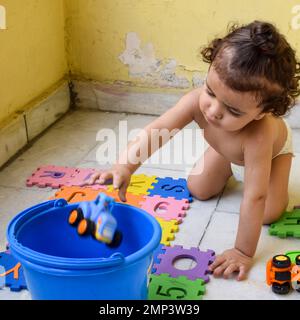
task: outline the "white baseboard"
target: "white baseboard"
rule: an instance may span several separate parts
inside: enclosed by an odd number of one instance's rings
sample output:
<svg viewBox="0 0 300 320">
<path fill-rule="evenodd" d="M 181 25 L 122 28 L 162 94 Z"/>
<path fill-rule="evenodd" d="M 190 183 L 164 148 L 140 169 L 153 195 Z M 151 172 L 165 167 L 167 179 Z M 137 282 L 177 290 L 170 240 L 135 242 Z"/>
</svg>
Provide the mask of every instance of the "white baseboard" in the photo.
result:
<svg viewBox="0 0 300 320">
<path fill-rule="evenodd" d="M 113 85 L 107 85 L 98 83 L 94 81 L 87 81 L 73 80 L 74 90 L 77 96 L 76 101 L 76 106 L 82 108 L 88 108 L 116 112 L 122 112 L 157 115 L 160 115 L 177 103 L 180 98 L 184 93 L 182 92 L 150 92 L 145 89 L 139 88 L 133 88 L 129 86 Z"/>
<path fill-rule="evenodd" d="M 4 164 L 30 141 L 58 119 L 65 113 L 67 112 L 70 106 L 70 95 L 67 81 L 60 85 L 60 86 L 38 102 L 25 109 L 25 111 L 14 115 L 0 125 L 0 167 Z"/>
<path fill-rule="evenodd" d="M 27 127 L 28 139 L 30 141 L 58 119 L 64 114 L 68 111 L 70 104 L 70 94 L 68 85 L 67 81 L 45 98 L 27 111 L 25 113 L 25 118 Z"/>
<path fill-rule="evenodd" d="M 27 144 L 27 138 L 26 127 L 23 115 L 17 115 L 5 121 L 7 122 L 1 126 L 0 131 L 0 167 L 10 159 L 13 155 Z"/>
</svg>

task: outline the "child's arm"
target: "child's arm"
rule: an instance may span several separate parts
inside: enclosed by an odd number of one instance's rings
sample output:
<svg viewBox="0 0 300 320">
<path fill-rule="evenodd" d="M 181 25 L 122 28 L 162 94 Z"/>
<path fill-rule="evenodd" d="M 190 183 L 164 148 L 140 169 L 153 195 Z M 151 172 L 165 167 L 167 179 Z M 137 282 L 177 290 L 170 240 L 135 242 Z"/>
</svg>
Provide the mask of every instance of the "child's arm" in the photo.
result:
<svg viewBox="0 0 300 320">
<path fill-rule="evenodd" d="M 211 268 L 217 276 L 222 274 L 226 277 L 235 271 L 239 272 L 237 280 L 244 279 L 252 264 L 252 257 L 254 256 L 262 227 L 265 207 L 265 202 L 267 195 L 271 168 L 273 141 L 272 132 L 267 125 L 252 129 L 257 129 L 250 132 L 244 143 L 244 159 L 245 169 L 244 190 L 243 199 L 240 208 L 240 216 L 237 235 L 234 248 L 226 251 L 216 259 Z"/>
<path fill-rule="evenodd" d="M 130 181 L 130 177 L 139 167 L 146 160 L 157 150 L 163 146 L 168 140 L 159 139 L 157 144 L 154 147 L 151 138 L 151 133 L 158 133 L 162 129 L 167 130 L 170 132 L 177 129 L 180 130 L 194 120 L 195 112 L 198 112 L 199 89 L 195 89 L 184 95 L 178 102 L 178 103 L 158 118 L 145 127 L 134 141 L 131 141 L 111 169 L 102 173 L 97 173 L 92 176 L 90 183 L 94 183 L 98 178 L 100 183 L 105 183 L 106 180 L 113 179 L 114 188 L 119 188 L 119 195 L 121 200 L 126 201 L 125 194 Z M 136 154 L 140 159 L 136 161 Z"/>
</svg>

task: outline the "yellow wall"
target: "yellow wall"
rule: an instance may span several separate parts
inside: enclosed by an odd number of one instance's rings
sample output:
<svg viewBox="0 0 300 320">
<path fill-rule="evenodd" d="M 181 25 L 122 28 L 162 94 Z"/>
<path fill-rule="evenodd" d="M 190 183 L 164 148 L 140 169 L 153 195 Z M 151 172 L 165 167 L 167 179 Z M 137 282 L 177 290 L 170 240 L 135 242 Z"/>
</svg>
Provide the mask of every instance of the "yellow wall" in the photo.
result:
<svg viewBox="0 0 300 320">
<path fill-rule="evenodd" d="M 26 105 L 64 77 L 70 68 L 75 77 L 110 83 L 117 81 L 132 85 L 161 88 L 166 87 L 187 89 L 193 85 L 192 78 L 199 79 L 208 68 L 197 57 L 198 48 L 216 35 L 223 35 L 228 22 L 233 21 L 247 23 L 255 19 L 264 19 L 275 23 L 299 52 L 300 48 L 300 28 L 296 30 L 291 27 L 292 19 L 297 16 L 300 25 L 300 13 L 292 13 L 293 6 L 300 5 L 300 0 L 223 0 L 52 0 L 0 0 L 0 4 L 7 9 L 7 30 L 0 30 L 0 122 Z M 128 34 L 137 45 L 126 49 L 126 41 Z"/>
<path fill-rule="evenodd" d="M 86 78 L 106 82 L 112 82 L 116 80 L 129 81 L 136 84 L 161 85 L 165 83 L 164 78 L 169 77 L 167 84 L 175 87 L 185 85 L 187 80 L 190 87 L 192 84 L 191 79 L 199 71 L 201 76 L 207 68 L 197 57 L 198 48 L 216 35 L 223 35 L 228 22 L 233 21 L 247 23 L 255 19 L 261 19 L 274 22 L 298 51 L 300 50 L 300 29 L 294 31 L 291 27 L 291 21 L 296 14 L 291 12 L 293 5 L 300 4 L 299 0 L 199 0 L 66 0 L 68 55 L 72 73 L 81 78 Z M 129 75 L 129 67 L 120 61 L 119 57 L 125 49 L 126 34 L 130 32 L 136 33 L 141 42 L 140 47 L 142 51 L 137 50 L 138 55 L 142 54 L 142 58 L 151 66 L 147 54 L 152 58 L 152 69 L 146 70 Z M 168 62 L 172 59 L 177 63 L 175 76 L 168 68 Z M 144 48 L 148 43 L 152 44 L 153 50 Z M 160 67 L 153 69 L 157 61 Z M 133 63 L 139 62 L 137 57 Z M 300 23 L 299 9 L 298 22 Z"/>
<path fill-rule="evenodd" d="M 0 30 L 0 122 L 22 108 L 32 100 L 57 83 L 68 71 L 65 52 L 64 29 L 64 5 L 63 0 L 0 0 L 0 4 L 6 8 L 7 30 Z"/>
</svg>

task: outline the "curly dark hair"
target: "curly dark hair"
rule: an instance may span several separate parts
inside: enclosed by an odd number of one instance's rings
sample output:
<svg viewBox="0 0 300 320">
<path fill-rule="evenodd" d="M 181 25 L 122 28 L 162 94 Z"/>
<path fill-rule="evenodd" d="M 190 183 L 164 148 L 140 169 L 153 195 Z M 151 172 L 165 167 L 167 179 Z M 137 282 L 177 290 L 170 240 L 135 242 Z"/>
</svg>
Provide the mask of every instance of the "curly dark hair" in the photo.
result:
<svg viewBox="0 0 300 320">
<path fill-rule="evenodd" d="M 279 33 L 276 27 L 271 23 L 260 21 L 255 21 L 249 24 L 241 26 L 234 24 L 229 27 L 228 34 L 222 38 L 216 38 L 207 46 L 200 51 L 203 61 L 208 63 L 214 67 L 222 81 L 231 89 L 243 92 L 254 92 L 264 112 L 269 112 L 276 116 L 283 116 L 289 109 L 295 105 L 295 100 L 300 94 L 299 79 L 300 81 L 300 63 L 296 60 L 295 50 L 293 50 L 283 35 Z"/>
</svg>

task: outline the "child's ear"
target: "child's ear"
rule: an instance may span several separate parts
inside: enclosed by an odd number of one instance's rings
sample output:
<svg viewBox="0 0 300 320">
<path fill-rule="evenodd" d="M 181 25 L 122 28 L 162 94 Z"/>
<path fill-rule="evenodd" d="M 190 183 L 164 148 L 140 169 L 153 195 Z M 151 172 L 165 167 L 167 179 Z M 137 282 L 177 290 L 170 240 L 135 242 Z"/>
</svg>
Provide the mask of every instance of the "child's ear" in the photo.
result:
<svg viewBox="0 0 300 320">
<path fill-rule="evenodd" d="M 257 115 L 254 119 L 255 120 L 260 120 L 267 114 L 265 112 L 261 112 L 261 113 Z"/>
</svg>

